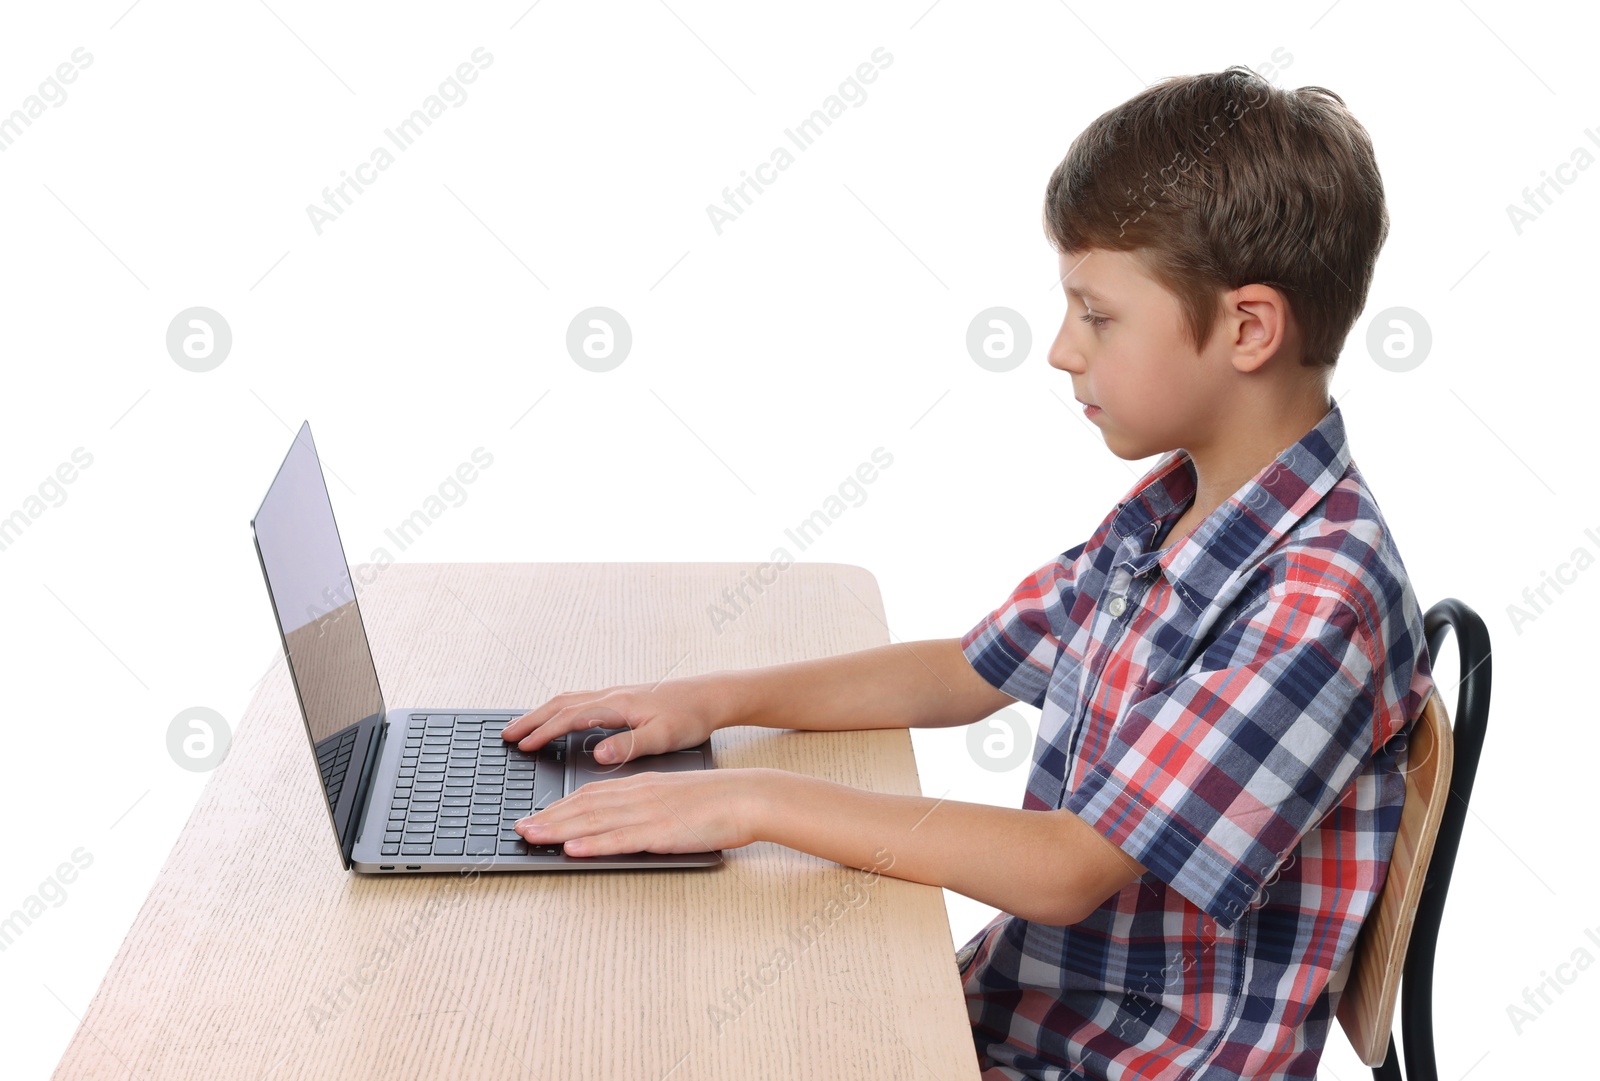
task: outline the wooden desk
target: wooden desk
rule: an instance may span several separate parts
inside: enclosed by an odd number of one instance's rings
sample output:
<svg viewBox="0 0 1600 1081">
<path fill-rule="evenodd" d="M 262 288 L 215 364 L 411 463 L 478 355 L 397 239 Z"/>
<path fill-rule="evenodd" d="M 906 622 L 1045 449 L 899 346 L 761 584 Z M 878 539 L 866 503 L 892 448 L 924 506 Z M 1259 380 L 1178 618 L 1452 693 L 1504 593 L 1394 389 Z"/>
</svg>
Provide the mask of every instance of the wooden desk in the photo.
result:
<svg viewBox="0 0 1600 1081">
<path fill-rule="evenodd" d="M 709 869 L 365 877 L 342 871 L 285 666 L 280 663 L 262 682 L 54 1074 L 65 1081 L 99 1078 L 224 1081 L 441 1078 L 706 1079 L 978 1078 L 978 1071 L 939 889 L 853 869 L 765 842 L 727 852 L 725 864 Z M 864 568 L 835 564 L 793 564 L 760 584 L 754 564 L 615 564 L 398 564 L 382 567 L 360 597 L 386 699 L 391 706 L 531 708 L 555 692 L 834 654 L 888 641 L 876 580 Z M 920 794 L 907 731 L 815 733 L 740 727 L 712 737 L 719 768 L 773 766 L 882 792 Z M 748 575 L 750 607 L 718 633 L 707 609 Z"/>
</svg>

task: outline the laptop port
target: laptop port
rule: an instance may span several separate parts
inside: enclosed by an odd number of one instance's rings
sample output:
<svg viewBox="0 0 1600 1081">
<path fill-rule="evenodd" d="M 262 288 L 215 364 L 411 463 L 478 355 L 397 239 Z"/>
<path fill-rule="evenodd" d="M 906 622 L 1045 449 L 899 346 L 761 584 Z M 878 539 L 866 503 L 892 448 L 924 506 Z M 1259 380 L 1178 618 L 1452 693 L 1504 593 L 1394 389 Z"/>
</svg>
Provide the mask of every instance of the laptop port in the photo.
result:
<svg viewBox="0 0 1600 1081">
<path fill-rule="evenodd" d="M 418 871 L 421 869 L 420 865 L 407 865 L 406 869 L 410 871 Z"/>
<path fill-rule="evenodd" d="M 379 869 L 387 871 L 394 869 L 394 865 L 381 865 Z"/>
</svg>

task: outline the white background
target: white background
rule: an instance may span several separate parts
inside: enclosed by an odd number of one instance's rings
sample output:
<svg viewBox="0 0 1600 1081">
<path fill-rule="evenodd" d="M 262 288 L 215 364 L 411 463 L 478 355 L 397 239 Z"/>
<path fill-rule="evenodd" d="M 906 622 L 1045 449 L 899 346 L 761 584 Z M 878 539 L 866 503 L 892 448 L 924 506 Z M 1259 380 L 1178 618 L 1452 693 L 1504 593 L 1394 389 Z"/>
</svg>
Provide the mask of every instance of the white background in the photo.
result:
<svg viewBox="0 0 1600 1081">
<path fill-rule="evenodd" d="M 1584 172 L 1519 234 L 1506 212 L 1598 127 L 1590 25 L 1569 5 L 1318 2 L 1205 14 L 1174 3 L 843 4 L 481 3 L 448 13 L 417 5 L 114 3 L 6 6 L 0 17 L 0 114 L 11 111 L 80 46 L 93 62 L 0 156 L 5 411 L 0 516 L 12 513 L 80 446 L 94 461 L 0 558 L 7 732 L 0 912 L 22 904 L 80 846 L 94 862 L 0 957 L 0 1015 L 11 1078 L 49 1075 L 206 781 L 169 758 L 165 732 L 176 713 L 200 704 L 236 722 L 279 648 L 246 525 L 301 418 L 312 418 L 348 550 L 359 560 L 481 445 L 495 463 L 402 559 L 423 561 L 760 560 L 880 445 L 895 461 L 803 558 L 863 565 L 878 576 L 895 640 L 960 635 L 1041 562 L 1083 538 L 1149 463 L 1117 460 L 1073 405 L 1069 378 L 1044 360 L 1065 305 L 1039 218 L 1045 178 L 1086 122 L 1160 78 L 1291 56 L 1274 81 L 1334 88 L 1373 134 L 1393 229 L 1334 381 L 1356 457 L 1384 510 L 1424 607 L 1451 594 L 1477 608 L 1494 636 L 1495 706 L 1444 925 L 1435 987 L 1442 1076 L 1568 1076 L 1600 999 L 1600 972 L 1568 966 L 1600 923 L 1590 837 L 1594 755 L 1591 610 L 1600 598 L 1600 512 L 1593 506 L 1591 269 L 1600 169 Z M 468 93 L 318 236 L 305 211 L 480 46 L 494 57 Z M 867 93 L 718 236 L 705 213 L 880 46 L 894 57 Z M 1018 806 L 1026 772 L 979 769 L 957 730 L 913 734 L 925 794 Z M 1003 375 L 979 368 L 964 347 L 968 321 L 995 304 L 1023 313 L 1035 338 L 1025 363 Z M 594 304 L 624 314 L 634 350 L 614 372 L 583 371 L 565 352 L 567 323 Z M 1433 352 L 1411 372 L 1384 370 L 1365 349 L 1370 317 L 1392 305 L 1414 309 L 1432 327 Z M 193 374 L 166 354 L 168 322 L 197 304 L 222 312 L 235 340 L 220 368 Z M 1507 608 L 1582 548 L 1585 567 L 1533 621 L 1515 627 Z M 1548 976 L 1562 993 L 1519 1031 L 1507 1009 Z M 947 892 L 955 946 L 993 911 Z M 1323 1076 L 1364 1076 L 1341 1032 L 1333 1031 Z M 1436 671 L 1454 706 L 1454 642 Z"/>
</svg>

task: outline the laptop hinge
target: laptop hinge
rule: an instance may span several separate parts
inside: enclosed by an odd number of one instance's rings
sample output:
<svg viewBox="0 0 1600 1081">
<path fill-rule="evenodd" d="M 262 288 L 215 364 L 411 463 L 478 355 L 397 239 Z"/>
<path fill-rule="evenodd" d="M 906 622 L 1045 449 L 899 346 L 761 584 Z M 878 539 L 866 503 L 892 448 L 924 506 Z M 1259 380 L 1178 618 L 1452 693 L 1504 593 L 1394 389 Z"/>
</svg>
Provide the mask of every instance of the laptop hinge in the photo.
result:
<svg viewBox="0 0 1600 1081">
<path fill-rule="evenodd" d="M 341 850 L 346 867 L 352 866 L 354 847 L 363 826 L 369 799 L 381 752 L 389 725 L 385 712 L 376 715 L 383 719 L 377 723 L 367 741 L 367 749 L 360 767 L 354 800 L 346 829 L 346 836 L 341 839 Z"/>
</svg>

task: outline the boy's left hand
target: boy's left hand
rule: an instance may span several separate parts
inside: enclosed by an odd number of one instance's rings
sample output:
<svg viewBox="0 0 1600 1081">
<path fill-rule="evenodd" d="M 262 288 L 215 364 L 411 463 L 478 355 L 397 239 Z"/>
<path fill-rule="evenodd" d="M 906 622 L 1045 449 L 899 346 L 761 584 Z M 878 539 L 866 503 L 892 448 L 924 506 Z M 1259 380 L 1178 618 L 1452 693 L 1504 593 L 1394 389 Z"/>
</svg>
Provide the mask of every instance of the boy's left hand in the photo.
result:
<svg viewBox="0 0 1600 1081">
<path fill-rule="evenodd" d="M 685 772 L 645 772 L 628 777 L 591 781 L 569 795 L 517 822 L 516 829 L 531 844 L 565 844 L 565 855 L 590 856 L 637 852 L 692 853 L 741 847 L 758 840 L 758 818 L 763 808 L 763 791 L 770 791 L 770 781 L 761 776 L 774 771 L 755 769 L 714 769 Z"/>
</svg>

